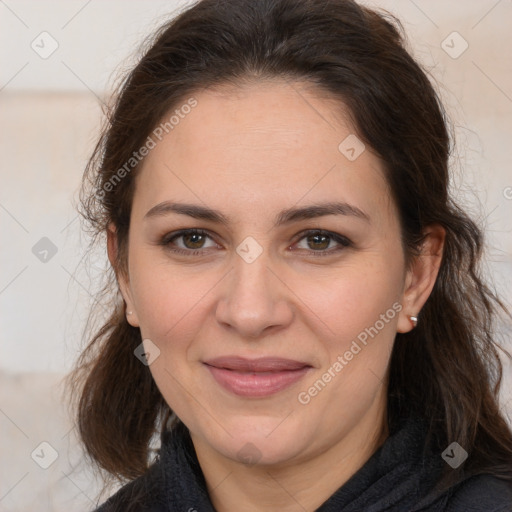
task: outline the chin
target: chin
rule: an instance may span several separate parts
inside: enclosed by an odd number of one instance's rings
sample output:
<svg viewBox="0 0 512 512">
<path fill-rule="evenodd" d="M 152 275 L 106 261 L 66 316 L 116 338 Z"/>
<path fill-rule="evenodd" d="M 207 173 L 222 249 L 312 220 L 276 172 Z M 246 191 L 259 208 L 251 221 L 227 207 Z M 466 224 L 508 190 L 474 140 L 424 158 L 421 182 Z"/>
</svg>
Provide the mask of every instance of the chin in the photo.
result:
<svg viewBox="0 0 512 512">
<path fill-rule="evenodd" d="M 305 426 L 288 419 L 265 418 L 245 417 L 229 423 L 228 434 L 223 430 L 213 437 L 210 429 L 205 437 L 212 447 L 227 458 L 250 465 L 271 465 L 282 464 L 301 456 L 305 450 L 311 446 L 305 431 Z"/>
</svg>

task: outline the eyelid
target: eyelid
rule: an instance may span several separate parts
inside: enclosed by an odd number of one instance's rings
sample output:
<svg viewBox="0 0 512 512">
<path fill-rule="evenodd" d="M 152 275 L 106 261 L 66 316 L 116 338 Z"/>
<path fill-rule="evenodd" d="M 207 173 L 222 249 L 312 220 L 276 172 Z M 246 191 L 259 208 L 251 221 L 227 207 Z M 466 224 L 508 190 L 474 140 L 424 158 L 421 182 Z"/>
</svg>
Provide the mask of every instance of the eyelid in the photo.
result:
<svg viewBox="0 0 512 512">
<path fill-rule="evenodd" d="M 336 232 L 320 228 L 310 228 L 304 230 L 296 235 L 292 244 L 292 246 L 308 236 L 317 235 L 321 235 L 326 236 L 337 243 L 339 247 L 325 250 L 319 250 L 317 251 L 305 249 L 300 249 L 297 251 L 306 251 L 309 255 L 318 256 L 327 256 L 335 254 L 349 247 L 353 246 L 353 242 L 347 237 Z"/>
<path fill-rule="evenodd" d="M 345 236 L 335 232 L 319 228 L 308 228 L 296 234 L 292 243 L 289 248 L 308 236 L 317 235 L 323 235 L 328 237 L 335 241 L 340 247 L 332 249 L 315 251 L 306 249 L 300 249 L 294 251 L 305 251 L 314 256 L 327 256 L 336 253 L 353 245 L 352 241 Z M 159 245 L 166 247 L 175 239 L 191 234 L 198 234 L 208 238 L 218 245 L 219 245 L 214 236 L 207 230 L 200 228 L 188 228 L 176 231 L 164 235 Z M 209 249 L 183 249 L 178 247 L 173 249 L 169 248 L 170 252 L 187 255 L 201 255 L 206 253 Z"/>
<path fill-rule="evenodd" d="M 172 232 L 167 234 L 162 237 L 161 244 L 165 246 L 174 240 L 181 237 L 191 234 L 196 234 L 204 236 L 209 238 L 216 243 L 215 237 L 208 231 L 201 228 L 188 228 Z M 194 251 L 194 249 L 190 249 L 185 252 L 190 252 Z M 201 248 L 196 250 L 202 250 Z"/>
</svg>

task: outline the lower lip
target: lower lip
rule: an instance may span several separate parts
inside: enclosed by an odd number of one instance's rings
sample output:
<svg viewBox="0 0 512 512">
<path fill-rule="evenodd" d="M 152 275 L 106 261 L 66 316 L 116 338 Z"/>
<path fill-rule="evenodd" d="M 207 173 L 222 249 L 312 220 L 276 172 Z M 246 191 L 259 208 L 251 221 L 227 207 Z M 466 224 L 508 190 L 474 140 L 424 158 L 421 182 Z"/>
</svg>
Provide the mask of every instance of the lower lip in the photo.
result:
<svg viewBox="0 0 512 512">
<path fill-rule="evenodd" d="M 206 365 L 206 366 L 218 383 L 227 390 L 239 396 L 248 397 L 265 397 L 276 393 L 290 386 L 302 378 L 312 367 L 306 367 L 295 370 L 287 370 L 275 372 L 255 372 L 251 373 L 224 369 Z"/>
</svg>

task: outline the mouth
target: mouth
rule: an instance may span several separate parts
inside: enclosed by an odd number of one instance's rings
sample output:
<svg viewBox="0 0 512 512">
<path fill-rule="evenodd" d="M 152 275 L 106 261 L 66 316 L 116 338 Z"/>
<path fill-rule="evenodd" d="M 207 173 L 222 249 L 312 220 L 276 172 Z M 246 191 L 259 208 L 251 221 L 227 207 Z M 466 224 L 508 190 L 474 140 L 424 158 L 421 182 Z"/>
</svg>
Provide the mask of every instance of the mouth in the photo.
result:
<svg viewBox="0 0 512 512">
<path fill-rule="evenodd" d="M 203 363 L 218 384 L 230 392 L 238 396 L 258 398 L 270 396 L 292 385 L 305 376 L 313 368 L 309 363 L 288 359 L 269 357 L 254 359 L 247 359 L 236 356 L 227 356 L 206 361 Z"/>
</svg>

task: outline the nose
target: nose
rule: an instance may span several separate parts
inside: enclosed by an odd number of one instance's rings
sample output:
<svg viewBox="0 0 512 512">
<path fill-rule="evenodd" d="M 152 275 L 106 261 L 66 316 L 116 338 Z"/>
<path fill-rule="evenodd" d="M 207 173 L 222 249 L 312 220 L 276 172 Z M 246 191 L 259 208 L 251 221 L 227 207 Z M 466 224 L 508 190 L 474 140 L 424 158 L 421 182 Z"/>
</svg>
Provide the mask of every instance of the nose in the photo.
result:
<svg viewBox="0 0 512 512">
<path fill-rule="evenodd" d="M 271 262 L 264 251 L 258 258 L 250 263 L 237 255 L 234 258 L 234 268 L 226 277 L 216 309 L 216 319 L 224 327 L 235 331 L 241 337 L 251 339 L 259 338 L 270 332 L 276 331 L 287 327 L 292 322 L 294 314 L 293 304 L 290 300 L 292 293 L 283 281 L 271 267 Z"/>
</svg>

